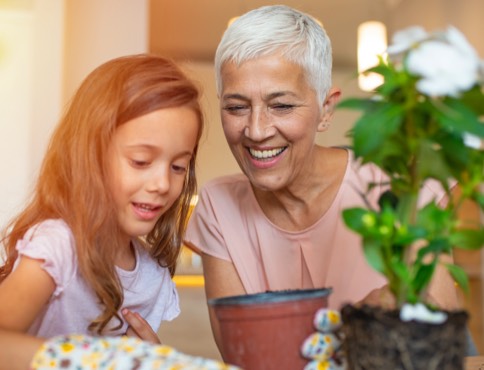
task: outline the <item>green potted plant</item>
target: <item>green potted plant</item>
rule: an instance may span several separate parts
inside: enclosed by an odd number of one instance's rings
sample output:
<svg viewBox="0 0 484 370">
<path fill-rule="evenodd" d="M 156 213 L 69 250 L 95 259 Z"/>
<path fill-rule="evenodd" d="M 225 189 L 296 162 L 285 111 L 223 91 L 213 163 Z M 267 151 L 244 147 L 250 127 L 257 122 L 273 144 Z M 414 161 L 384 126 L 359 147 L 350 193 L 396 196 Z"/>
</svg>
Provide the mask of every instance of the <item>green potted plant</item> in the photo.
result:
<svg viewBox="0 0 484 370">
<path fill-rule="evenodd" d="M 386 277 L 389 289 L 396 302 L 396 310 L 343 306 L 342 313 L 350 369 L 462 369 L 465 352 L 465 330 L 467 315 L 464 311 L 445 312 L 427 299 L 426 291 L 439 265 L 443 265 L 463 291 L 468 291 L 468 280 L 464 270 L 451 262 L 443 262 L 442 255 L 452 255 L 453 248 L 478 249 L 484 245 L 484 232 L 482 220 L 472 225 L 459 221 L 459 211 L 465 201 L 475 202 L 482 213 L 484 209 L 484 153 L 483 149 L 484 127 L 484 64 L 462 34 L 452 27 L 440 32 L 428 33 L 420 27 L 413 27 L 396 33 L 386 55 L 379 58 L 379 65 L 365 72 L 377 73 L 383 76 L 384 81 L 369 98 L 349 98 L 340 103 L 339 107 L 360 110 L 362 114 L 349 133 L 355 155 L 363 164 L 373 163 L 384 171 L 388 179 L 388 191 L 382 195 L 376 207 L 345 209 L 342 215 L 347 226 L 362 236 L 362 246 L 369 265 Z M 419 191 L 427 181 L 437 182 L 446 192 L 447 202 L 444 206 L 435 200 L 422 204 L 419 200 Z M 439 344 L 449 347 L 440 350 Z M 461 191 L 455 195 L 455 186 Z M 358 342 L 361 335 L 364 343 Z"/>
</svg>

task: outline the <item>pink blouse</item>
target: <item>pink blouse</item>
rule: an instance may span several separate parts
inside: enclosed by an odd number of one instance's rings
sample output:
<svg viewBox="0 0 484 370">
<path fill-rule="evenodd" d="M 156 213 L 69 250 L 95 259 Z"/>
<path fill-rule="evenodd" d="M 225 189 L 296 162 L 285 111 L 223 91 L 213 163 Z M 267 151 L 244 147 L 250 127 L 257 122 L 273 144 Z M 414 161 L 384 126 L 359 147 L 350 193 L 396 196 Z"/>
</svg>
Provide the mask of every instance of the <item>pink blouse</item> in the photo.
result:
<svg viewBox="0 0 484 370">
<path fill-rule="evenodd" d="M 362 252 L 360 237 L 345 226 L 341 214 L 342 210 L 350 207 L 364 206 L 363 199 L 354 189 L 366 189 L 367 184 L 371 182 L 381 183 L 385 176 L 377 167 L 370 165 L 358 167 L 350 153 L 348 163 L 342 184 L 328 211 L 314 224 L 307 229 L 295 232 L 286 231 L 271 223 L 266 217 L 259 206 L 247 178 L 241 174 L 223 177 L 212 180 L 201 189 L 198 203 L 190 219 L 185 240 L 204 253 L 233 263 L 247 293 L 255 293 L 272 290 L 331 287 L 333 291 L 329 299 L 329 307 L 338 309 L 344 304 L 358 301 L 365 297 L 370 291 L 386 284 L 384 277 L 372 269 L 367 263 Z M 444 193 L 428 185 L 422 193 L 421 202 L 427 202 L 433 197 Z M 376 186 L 368 197 L 370 203 L 375 205 L 384 188 Z"/>
</svg>

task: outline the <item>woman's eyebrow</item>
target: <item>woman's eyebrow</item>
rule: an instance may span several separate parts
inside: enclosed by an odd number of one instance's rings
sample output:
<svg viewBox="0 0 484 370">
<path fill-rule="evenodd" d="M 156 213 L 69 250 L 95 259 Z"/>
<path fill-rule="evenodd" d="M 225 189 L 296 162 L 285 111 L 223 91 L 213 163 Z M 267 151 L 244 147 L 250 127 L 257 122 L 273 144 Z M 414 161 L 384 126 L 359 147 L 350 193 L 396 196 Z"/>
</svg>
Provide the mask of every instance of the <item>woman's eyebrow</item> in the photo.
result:
<svg viewBox="0 0 484 370">
<path fill-rule="evenodd" d="M 233 93 L 229 94 L 223 95 L 223 100 L 233 99 L 238 100 L 248 100 L 248 98 L 241 94 L 237 93 Z"/>
</svg>

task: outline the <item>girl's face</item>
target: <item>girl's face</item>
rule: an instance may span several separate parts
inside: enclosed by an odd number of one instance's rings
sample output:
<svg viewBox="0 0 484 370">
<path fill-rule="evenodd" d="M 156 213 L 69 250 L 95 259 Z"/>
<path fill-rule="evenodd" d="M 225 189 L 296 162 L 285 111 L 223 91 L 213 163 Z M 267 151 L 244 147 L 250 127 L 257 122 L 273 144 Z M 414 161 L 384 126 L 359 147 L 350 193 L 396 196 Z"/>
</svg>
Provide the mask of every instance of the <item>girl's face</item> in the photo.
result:
<svg viewBox="0 0 484 370">
<path fill-rule="evenodd" d="M 305 181 L 305 176 L 311 172 L 311 155 L 314 148 L 316 132 L 325 130 L 323 122 L 326 118 L 323 108 L 319 103 L 315 92 L 307 82 L 303 69 L 297 65 L 287 61 L 277 55 L 270 55 L 246 61 L 239 66 L 231 62 L 225 63 L 221 70 L 222 90 L 220 99 L 222 123 L 225 135 L 232 152 L 242 170 L 246 174 L 253 185 L 259 189 L 271 191 L 282 190 Z"/>
<path fill-rule="evenodd" d="M 176 199 L 180 196 L 188 169 L 190 160 L 197 144 L 198 131 L 200 126 L 196 113 L 188 107 L 177 107 L 158 110 L 124 123 L 117 128 L 109 147 L 108 151 L 111 191 L 113 195 L 116 207 L 118 221 L 128 243 L 131 237 L 146 235 L 150 232 L 161 215 L 172 206 Z"/>
</svg>

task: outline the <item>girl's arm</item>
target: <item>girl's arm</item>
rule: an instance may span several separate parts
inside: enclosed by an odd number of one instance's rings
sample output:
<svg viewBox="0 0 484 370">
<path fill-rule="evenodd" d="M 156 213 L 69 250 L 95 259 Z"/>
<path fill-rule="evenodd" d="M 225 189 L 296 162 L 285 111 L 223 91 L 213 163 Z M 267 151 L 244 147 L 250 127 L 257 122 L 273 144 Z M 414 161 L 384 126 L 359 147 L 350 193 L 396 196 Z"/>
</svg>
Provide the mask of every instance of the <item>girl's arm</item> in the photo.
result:
<svg viewBox="0 0 484 370">
<path fill-rule="evenodd" d="M 38 338 L 20 333 L 0 329 L 0 370 L 27 370 L 35 353 L 43 343 L 43 339 Z"/>
<path fill-rule="evenodd" d="M 26 332 L 48 301 L 55 289 L 55 284 L 52 278 L 41 266 L 44 261 L 21 256 L 17 267 L 0 285 L 0 329 L 4 329 L 16 331 Z"/>
</svg>

